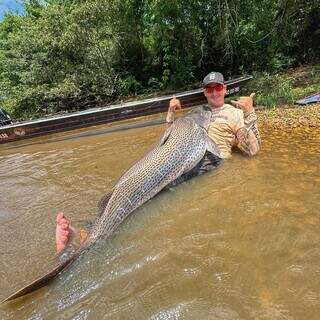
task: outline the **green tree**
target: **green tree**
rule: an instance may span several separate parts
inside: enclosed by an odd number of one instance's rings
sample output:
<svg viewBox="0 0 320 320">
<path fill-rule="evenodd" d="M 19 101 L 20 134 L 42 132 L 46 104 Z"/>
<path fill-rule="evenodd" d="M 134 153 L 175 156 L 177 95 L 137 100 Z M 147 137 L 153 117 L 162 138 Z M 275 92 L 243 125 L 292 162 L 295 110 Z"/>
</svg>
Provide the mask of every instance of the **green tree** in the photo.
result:
<svg viewBox="0 0 320 320">
<path fill-rule="evenodd" d="M 302 63 L 319 60 L 319 27 L 320 9 L 317 0 L 244 0 L 240 2 L 233 0 L 209 0 L 203 1 L 183 0 L 30 0 L 25 2 L 25 15 L 7 14 L 0 24 L 0 99 L 3 106 L 18 117 L 26 117 L 53 112 L 86 108 L 107 103 L 121 96 L 153 90 L 180 89 L 185 88 L 199 81 L 210 70 L 222 71 L 229 77 L 243 72 L 260 71 L 274 72 Z"/>
</svg>

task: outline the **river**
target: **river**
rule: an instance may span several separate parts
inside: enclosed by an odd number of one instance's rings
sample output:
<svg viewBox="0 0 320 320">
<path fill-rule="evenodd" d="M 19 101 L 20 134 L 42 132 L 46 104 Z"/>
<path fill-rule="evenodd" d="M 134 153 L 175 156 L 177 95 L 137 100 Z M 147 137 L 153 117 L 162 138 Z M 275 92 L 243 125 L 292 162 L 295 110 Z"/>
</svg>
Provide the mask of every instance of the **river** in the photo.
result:
<svg viewBox="0 0 320 320">
<path fill-rule="evenodd" d="M 0 306 L 0 319 L 268 319 L 320 319 L 320 182 L 319 129 L 291 128 L 276 129 L 265 126 L 260 128 L 263 144 L 260 153 L 252 159 L 235 152 L 231 159 L 224 161 L 216 170 L 162 193 L 134 212 L 110 239 L 103 239 L 72 266 L 47 286 L 21 299 Z M 0 146 L 0 300 L 46 271 L 55 258 L 55 217 L 58 211 L 63 211 L 76 227 L 88 227 L 96 215 L 97 202 L 114 184 L 122 173 L 145 153 L 158 139 L 165 128 L 164 124 L 111 132 L 114 125 L 106 125 L 48 136 Z"/>
</svg>

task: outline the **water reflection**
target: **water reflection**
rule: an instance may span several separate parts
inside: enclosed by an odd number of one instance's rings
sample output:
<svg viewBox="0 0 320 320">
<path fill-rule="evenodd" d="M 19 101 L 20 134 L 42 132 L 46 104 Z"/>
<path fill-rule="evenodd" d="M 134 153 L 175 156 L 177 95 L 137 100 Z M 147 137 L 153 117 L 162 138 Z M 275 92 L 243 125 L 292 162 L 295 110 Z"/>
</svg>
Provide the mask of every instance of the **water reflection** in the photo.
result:
<svg viewBox="0 0 320 320">
<path fill-rule="evenodd" d="M 266 127 L 262 131 L 263 149 L 253 160 L 236 153 L 232 159 L 224 162 L 217 170 L 161 194 L 142 207 L 123 224 L 111 239 L 104 239 L 50 285 L 25 298 L 0 307 L 0 319 L 311 319 L 318 319 L 320 308 L 319 181 L 319 129 L 278 130 Z M 1 150 L 0 185 L 0 289 L 1 299 L 45 270 L 54 258 L 54 218 L 57 210 L 63 210 L 76 226 L 85 226 L 95 217 L 97 200 L 110 189 L 121 173 L 150 148 L 165 128 L 161 125 L 141 128 L 59 141 Z"/>
</svg>

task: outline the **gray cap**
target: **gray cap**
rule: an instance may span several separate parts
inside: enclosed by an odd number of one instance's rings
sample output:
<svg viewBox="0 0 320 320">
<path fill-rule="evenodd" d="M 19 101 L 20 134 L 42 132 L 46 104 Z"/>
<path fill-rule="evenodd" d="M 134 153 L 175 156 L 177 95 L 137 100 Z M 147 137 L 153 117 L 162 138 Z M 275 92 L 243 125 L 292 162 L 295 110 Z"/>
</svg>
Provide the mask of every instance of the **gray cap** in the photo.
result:
<svg viewBox="0 0 320 320">
<path fill-rule="evenodd" d="M 218 72 L 210 72 L 203 80 L 203 85 L 204 87 L 211 83 L 213 84 L 215 83 L 224 84 L 224 78 L 222 74 Z"/>
</svg>

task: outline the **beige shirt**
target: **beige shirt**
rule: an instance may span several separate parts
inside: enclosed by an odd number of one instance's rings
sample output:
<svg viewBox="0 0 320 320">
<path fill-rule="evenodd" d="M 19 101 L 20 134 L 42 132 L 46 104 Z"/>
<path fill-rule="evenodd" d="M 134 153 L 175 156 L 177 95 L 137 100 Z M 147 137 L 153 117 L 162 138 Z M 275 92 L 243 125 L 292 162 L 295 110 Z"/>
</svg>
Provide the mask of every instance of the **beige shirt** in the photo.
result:
<svg viewBox="0 0 320 320">
<path fill-rule="evenodd" d="M 248 155 L 251 156 L 255 155 L 260 149 L 260 136 L 256 124 L 257 119 L 255 111 L 245 116 L 242 110 L 236 108 L 229 104 L 225 104 L 219 108 L 211 108 L 212 112 L 212 118 L 208 133 L 211 139 L 218 145 L 220 152 L 222 158 L 228 158 L 231 156 L 232 148 L 237 147 L 242 151 Z"/>
</svg>

